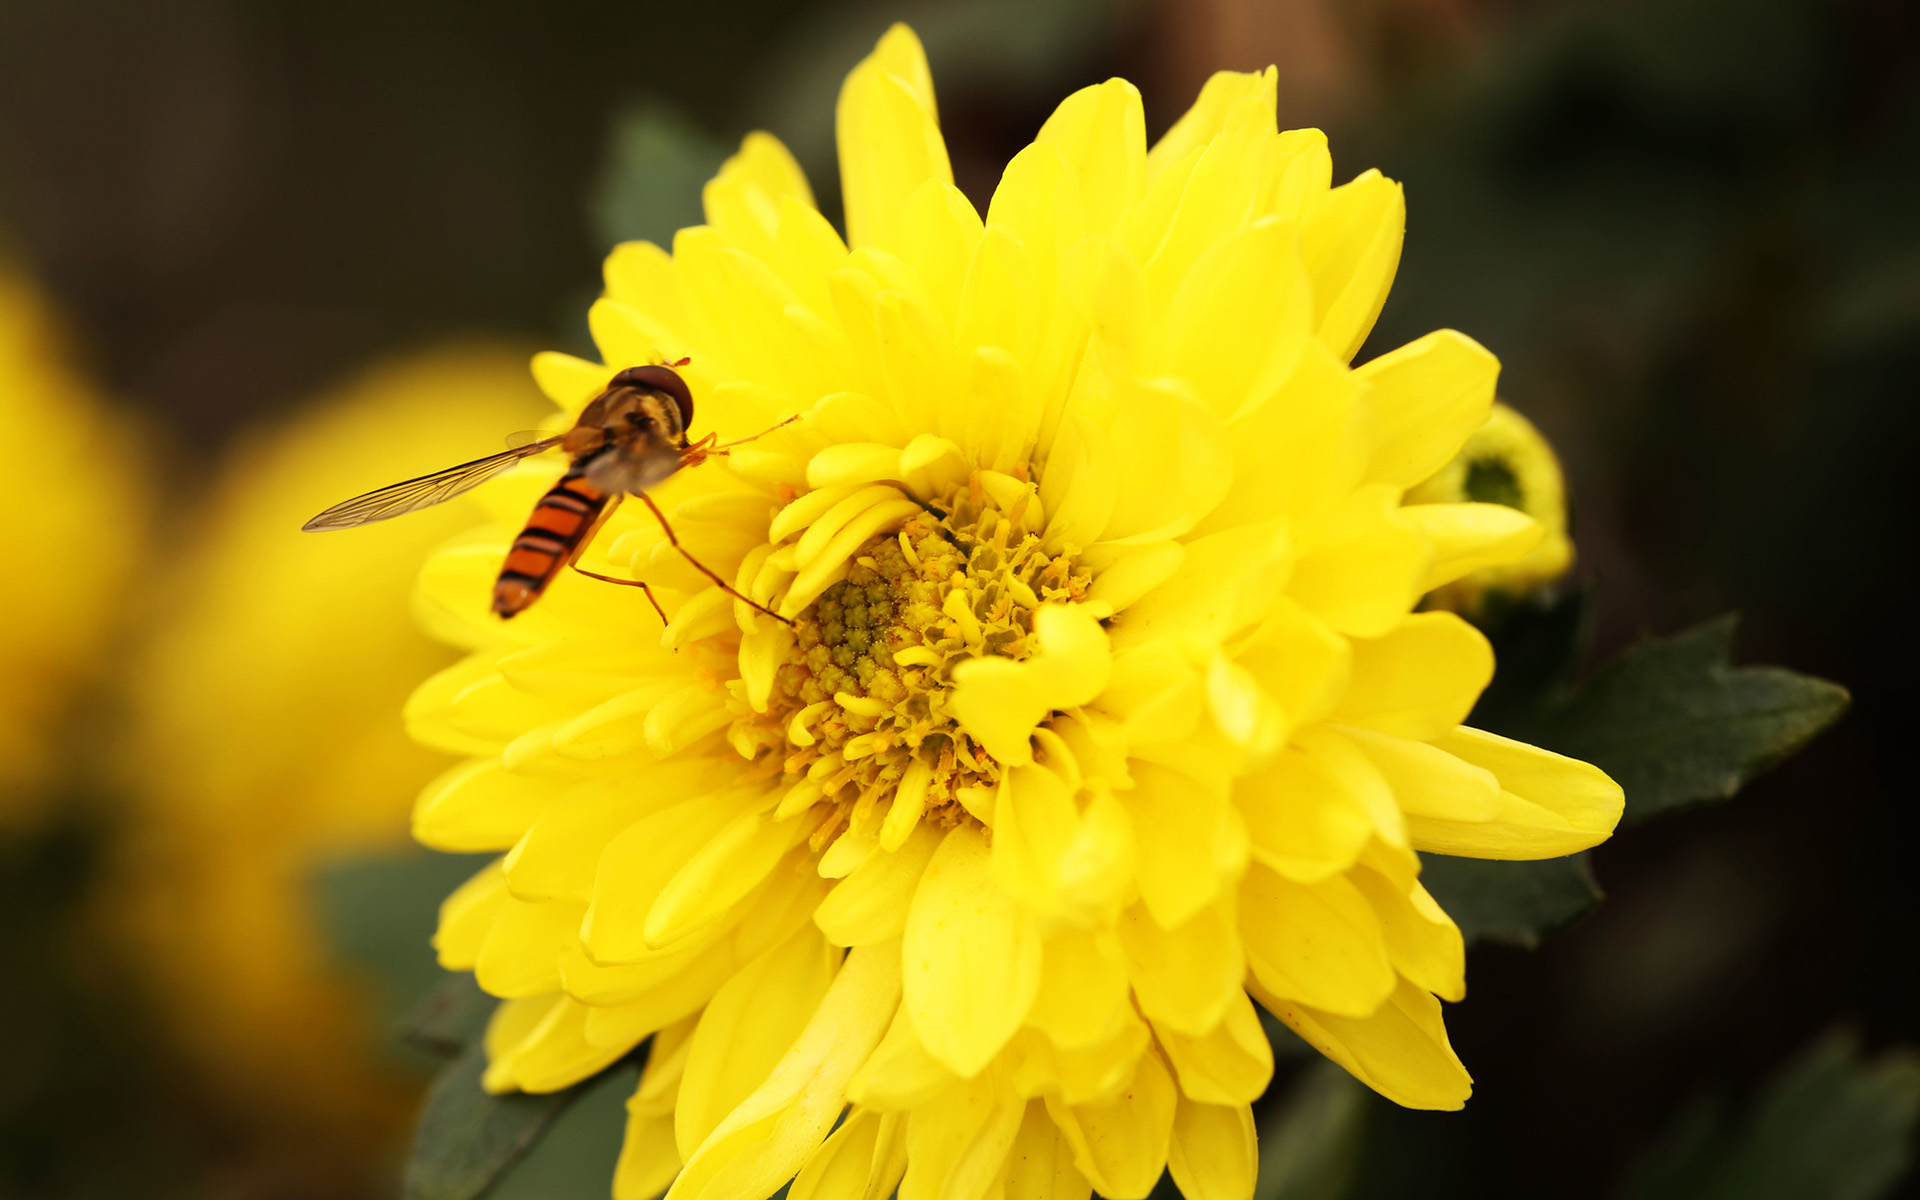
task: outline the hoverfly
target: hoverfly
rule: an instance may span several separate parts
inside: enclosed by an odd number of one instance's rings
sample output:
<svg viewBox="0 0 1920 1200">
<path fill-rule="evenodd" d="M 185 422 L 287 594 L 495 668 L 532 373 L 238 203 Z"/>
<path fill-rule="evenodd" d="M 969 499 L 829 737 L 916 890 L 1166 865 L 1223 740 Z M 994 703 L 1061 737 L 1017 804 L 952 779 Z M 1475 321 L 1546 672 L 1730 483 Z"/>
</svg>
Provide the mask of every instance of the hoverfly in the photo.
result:
<svg viewBox="0 0 1920 1200">
<path fill-rule="evenodd" d="M 693 400 L 686 381 L 671 368 L 689 360 L 672 364 L 631 367 L 619 371 L 568 431 L 349 499 L 320 513 L 303 526 L 304 531 L 342 530 L 403 515 L 445 502 L 500 474 L 523 459 L 556 448 L 572 459 L 564 476 L 544 494 L 511 547 L 493 588 L 492 611 L 508 619 L 533 605 L 563 567 L 570 566 L 627 494 L 636 495 L 658 520 L 670 544 L 720 589 L 775 619 L 792 624 L 732 587 L 680 545 L 663 513 L 645 490 L 737 443 L 717 444 L 715 433 L 690 443 L 685 432 L 693 417 Z M 600 575 L 577 567 L 573 569 L 603 581 L 642 588 L 664 622 L 666 615 L 646 583 Z"/>
</svg>

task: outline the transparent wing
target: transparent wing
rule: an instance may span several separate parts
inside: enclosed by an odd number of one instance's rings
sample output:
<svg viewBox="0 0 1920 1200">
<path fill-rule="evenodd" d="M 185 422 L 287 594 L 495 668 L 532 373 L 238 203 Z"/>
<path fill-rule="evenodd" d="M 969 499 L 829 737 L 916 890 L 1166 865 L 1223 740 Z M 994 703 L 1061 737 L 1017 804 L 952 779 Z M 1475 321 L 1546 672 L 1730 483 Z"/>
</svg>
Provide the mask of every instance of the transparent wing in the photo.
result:
<svg viewBox="0 0 1920 1200">
<path fill-rule="evenodd" d="M 323 511 L 301 527 L 306 531 L 326 531 L 346 529 L 415 512 L 445 502 L 504 472 L 520 460 L 556 447 L 562 439 L 557 435 L 358 496 Z"/>
</svg>

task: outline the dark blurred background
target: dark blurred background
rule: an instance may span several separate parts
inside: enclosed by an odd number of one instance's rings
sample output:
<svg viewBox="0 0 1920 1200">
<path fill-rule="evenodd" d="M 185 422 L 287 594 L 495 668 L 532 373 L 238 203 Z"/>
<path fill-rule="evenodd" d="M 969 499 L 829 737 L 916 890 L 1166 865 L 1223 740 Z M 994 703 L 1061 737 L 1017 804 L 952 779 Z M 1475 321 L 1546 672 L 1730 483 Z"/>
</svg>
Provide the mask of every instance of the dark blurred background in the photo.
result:
<svg viewBox="0 0 1920 1200">
<path fill-rule="evenodd" d="M 322 5 L 224 0 L 0 0 L 0 250 L 53 294 L 105 384 L 163 449 L 170 496 L 185 502 L 229 438 L 379 355 L 456 333 L 575 347 L 608 245 L 697 221 L 698 183 L 742 133 L 763 126 L 788 139 L 832 212 L 831 110 L 838 81 L 892 19 L 909 20 L 926 40 L 959 183 L 983 208 L 1003 164 L 1069 89 L 1121 73 L 1143 86 L 1151 137 L 1182 111 L 1210 70 L 1279 64 L 1281 125 L 1327 128 L 1339 180 L 1375 165 L 1406 184 L 1410 220 L 1399 280 L 1364 358 L 1441 325 L 1467 330 L 1503 359 L 1502 396 L 1539 423 L 1567 459 L 1581 574 L 1601 588 L 1594 654 L 1734 608 L 1745 614 L 1739 657 L 1793 666 L 1852 688 L 1854 711 L 1809 751 L 1731 802 L 1630 831 L 1595 856 L 1607 904 L 1540 950 L 1479 949 L 1449 1028 L 1478 1085 L 1464 1115 L 1376 1112 L 1358 1189 L 1365 1196 L 1600 1197 L 1703 1096 L 1738 1107 L 1795 1052 L 1835 1025 L 1857 1030 L 1869 1050 L 1920 1040 L 1920 871 L 1907 756 L 1920 660 L 1904 574 L 1920 397 L 1920 8 L 1895 0 L 923 0 L 919 3 L 348 0 Z M 273 1167 L 251 1132 L 141 1025 L 139 990 L 59 940 L 85 895 L 96 833 L 68 828 L 8 841 L 1 856 L 0 1195 L 359 1195 L 365 1181 Z"/>
</svg>

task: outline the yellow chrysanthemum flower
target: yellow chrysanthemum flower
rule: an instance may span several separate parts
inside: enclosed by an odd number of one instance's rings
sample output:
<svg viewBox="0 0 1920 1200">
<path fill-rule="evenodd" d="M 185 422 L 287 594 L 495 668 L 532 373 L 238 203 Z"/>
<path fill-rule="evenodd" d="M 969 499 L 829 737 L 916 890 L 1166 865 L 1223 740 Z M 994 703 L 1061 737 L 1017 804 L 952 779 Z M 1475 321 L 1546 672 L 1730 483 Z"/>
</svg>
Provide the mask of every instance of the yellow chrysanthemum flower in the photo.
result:
<svg viewBox="0 0 1920 1200">
<path fill-rule="evenodd" d="M 849 243 L 816 212 L 801 173 L 774 139 L 754 134 L 705 190 L 708 225 L 614 251 L 591 323 L 605 364 L 542 355 L 535 375 L 571 415 L 621 366 L 688 357 L 698 427 L 741 438 L 796 413 L 802 420 L 673 477 L 654 494 L 689 549 L 792 627 L 706 586 L 634 505 L 598 536 L 590 566 L 652 582 L 672 617 L 663 635 L 639 593 L 571 575 L 510 624 L 487 613 L 490 578 L 550 468 L 490 491 L 499 521 L 431 559 L 422 581 L 427 620 L 471 655 L 418 690 L 407 715 L 424 742 L 472 756 L 420 797 L 415 833 L 442 849 L 507 851 L 443 906 L 440 959 L 505 999 L 487 1035 L 489 1089 L 545 1091 L 581 1080 L 654 1038 L 613 1190 L 617 1197 L 766 1197 L 793 1176 L 795 1197 L 1144 1196 L 1167 1167 L 1189 1197 L 1248 1196 L 1256 1160 L 1250 1107 L 1272 1072 L 1255 1000 L 1365 1082 L 1406 1106 L 1458 1108 L 1470 1081 L 1448 1044 L 1438 1002 L 1464 992 L 1459 931 L 1420 886 L 1417 850 L 1512 859 L 1564 855 L 1604 840 L 1621 814 L 1621 791 L 1597 769 L 1460 725 L 1494 669 L 1489 643 L 1453 613 L 1412 611 L 1430 588 L 1531 550 L 1540 532 L 1526 515 L 1496 504 L 1400 505 L 1403 490 L 1443 466 L 1488 413 L 1498 364 L 1465 336 L 1440 332 L 1350 370 L 1394 274 L 1404 222 L 1400 188 L 1372 171 L 1334 189 L 1323 135 L 1275 129 L 1275 74 L 1221 74 L 1151 151 L 1136 89 L 1119 79 L 1071 95 L 1007 168 L 984 219 L 953 186 L 919 43 L 897 26 L 844 83 L 837 119 Z"/>
<path fill-rule="evenodd" d="M 0 827 L 31 822 L 44 806 L 47 788 L 70 753 L 58 727 L 75 695 L 108 653 L 121 614 L 124 585 L 139 556 L 148 501 L 146 469 L 124 420 L 106 413 L 94 388 L 73 368 L 66 341 L 43 295 L 0 262 L 0 423 L 25 435 L 31 447 L 0 473 L 0 504 L 17 519 L 29 518 L 34 538 L 15 553 L 32 554 L 9 592 L 6 621 L 0 622 L 0 820 Z"/>
<path fill-rule="evenodd" d="M 463 505 L 369 531 L 355 544 L 303 536 L 299 524 L 330 497 L 407 474 L 423 454 L 459 458 L 486 449 L 487 429 L 511 429 L 539 418 L 520 356 L 495 344 L 434 349 L 373 368 L 305 412 L 236 443 L 159 590 L 144 600 L 159 622 L 133 676 L 132 739 L 122 761 L 132 805 L 107 911 L 119 923 L 183 1041 L 218 1082 L 260 1114 L 298 1123 L 308 1138 L 330 1136 L 385 1150 L 405 1125 L 419 1081 L 380 1057 L 365 983 L 329 954 L 316 906 L 315 877 L 329 862 L 407 847 L 407 803 L 447 760 L 412 743 L 394 711 L 421 676 L 444 666 L 451 656 L 419 633 L 406 609 L 421 555 L 475 518 Z"/>
<path fill-rule="evenodd" d="M 1468 502 L 1503 504 L 1528 514 L 1539 524 L 1543 535 L 1533 549 L 1517 560 L 1483 568 L 1436 590 L 1427 603 L 1476 617 L 1498 604 L 1525 595 L 1564 576 L 1574 563 L 1574 546 L 1568 534 L 1566 487 L 1561 465 L 1550 443 L 1525 416 L 1497 400 L 1486 422 L 1472 434 L 1452 460 L 1432 477 L 1408 490 L 1403 502 L 1420 505 Z"/>
</svg>

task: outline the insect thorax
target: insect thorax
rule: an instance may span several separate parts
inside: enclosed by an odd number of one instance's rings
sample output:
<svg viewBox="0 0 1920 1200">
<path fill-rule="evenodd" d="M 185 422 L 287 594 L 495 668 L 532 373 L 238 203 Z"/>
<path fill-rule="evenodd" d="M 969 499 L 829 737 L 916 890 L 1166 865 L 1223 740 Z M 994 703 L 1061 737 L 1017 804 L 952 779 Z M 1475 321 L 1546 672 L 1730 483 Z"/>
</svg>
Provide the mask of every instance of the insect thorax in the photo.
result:
<svg viewBox="0 0 1920 1200">
<path fill-rule="evenodd" d="M 660 482 L 678 470 L 684 441 L 679 408 L 670 397 L 649 389 L 615 387 L 589 404 L 564 444 L 566 450 L 584 464 L 587 476 L 596 486 L 610 493 L 639 492 Z"/>
</svg>

